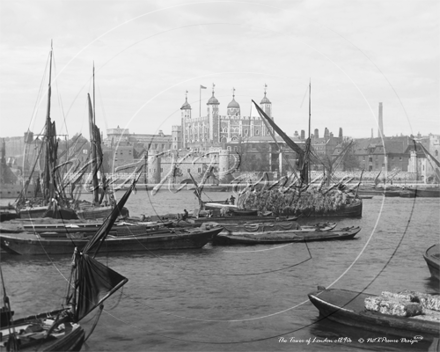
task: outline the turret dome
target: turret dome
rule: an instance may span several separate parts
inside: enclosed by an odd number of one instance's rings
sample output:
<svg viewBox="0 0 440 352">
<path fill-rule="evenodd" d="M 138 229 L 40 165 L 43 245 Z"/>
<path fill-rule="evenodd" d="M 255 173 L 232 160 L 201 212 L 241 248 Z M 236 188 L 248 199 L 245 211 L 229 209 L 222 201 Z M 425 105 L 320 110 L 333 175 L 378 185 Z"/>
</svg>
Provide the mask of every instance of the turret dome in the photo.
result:
<svg viewBox="0 0 440 352">
<path fill-rule="evenodd" d="M 260 104 L 271 104 L 270 100 L 266 97 L 266 93 L 265 91 L 263 99 L 261 100 Z"/>
<path fill-rule="evenodd" d="M 237 102 L 236 102 L 234 98 L 233 98 L 231 102 L 228 104 L 227 108 L 238 108 L 239 110 L 240 106 Z"/>
<path fill-rule="evenodd" d="M 220 104 L 218 100 L 215 98 L 214 93 L 213 91 L 212 96 L 209 100 L 208 99 L 207 105 L 218 105 Z"/>
<path fill-rule="evenodd" d="M 190 105 L 187 101 L 187 98 L 186 98 L 184 103 L 180 109 L 183 110 L 191 110 L 191 106 Z"/>
</svg>

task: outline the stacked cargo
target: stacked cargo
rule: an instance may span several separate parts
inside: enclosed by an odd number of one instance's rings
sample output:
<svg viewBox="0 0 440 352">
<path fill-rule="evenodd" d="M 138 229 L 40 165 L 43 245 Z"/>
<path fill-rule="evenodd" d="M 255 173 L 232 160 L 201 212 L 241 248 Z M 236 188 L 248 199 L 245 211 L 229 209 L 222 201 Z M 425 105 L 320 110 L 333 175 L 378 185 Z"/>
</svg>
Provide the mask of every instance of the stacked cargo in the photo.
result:
<svg viewBox="0 0 440 352">
<path fill-rule="evenodd" d="M 365 300 L 365 308 L 370 311 L 378 312 L 389 315 L 404 317 L 413 317 L 418 319 L 434 321 L 440 321 L 440 296 L 423 293 L 412 291 L 403 291 L 396 293 L 384 291 L 380 296 L 368 297 Z"/>
</svg>

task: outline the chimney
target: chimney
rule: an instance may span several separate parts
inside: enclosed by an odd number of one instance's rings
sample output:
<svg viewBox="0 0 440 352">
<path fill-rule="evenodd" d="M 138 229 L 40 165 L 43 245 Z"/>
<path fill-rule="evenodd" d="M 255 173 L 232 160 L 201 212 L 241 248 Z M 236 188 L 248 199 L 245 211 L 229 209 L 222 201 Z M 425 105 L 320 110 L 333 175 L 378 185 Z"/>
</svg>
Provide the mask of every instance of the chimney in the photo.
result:
<svg viewBox="0 0 440 352">
<path fill-rule="evenodd" d="M 301 140 L 304 140 L 305 138 L 305 131 L 303 130 L 301 130 Z"/>
<path fill-rule="evenodd" d="M 382 102 L 379 102 L 379 108 L 378 125 L 378 137 L 380 137 L 384 136 L 383 123 L 383 106 Z"/>
</svg>

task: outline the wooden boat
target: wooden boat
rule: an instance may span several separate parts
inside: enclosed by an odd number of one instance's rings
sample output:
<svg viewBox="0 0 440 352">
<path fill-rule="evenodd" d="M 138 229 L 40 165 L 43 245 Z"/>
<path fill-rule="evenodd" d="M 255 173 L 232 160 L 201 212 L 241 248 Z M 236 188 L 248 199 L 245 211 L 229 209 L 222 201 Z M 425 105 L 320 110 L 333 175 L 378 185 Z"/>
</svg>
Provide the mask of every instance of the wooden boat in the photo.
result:
<svg viewBox="0 0 440 352">
<path fill-rule="evenodd" d="M 256 210 L 242 209 L 230 208 L 229 211 L 235 216 L 256 216 L 258 215 L 258 211 Z"/>
<path fill-rule="evenodd" d="M 383 193 L 384 196 L 387 197 L 400 197 L 400 195 L 401 191 L 399 190 L 384 190 Z"/>
<path fill-rule="evenodd" d="M 358 190 L 358 196 L 362 196 L 366 195 L 373 196 L 382 196 L 383 194 L 383 189 L 379 188 L 371 187 L 365 188 L 367 187 L 360 187 Z"/>
<path fill-rule="evenodd" d="M 19 217 L 22 219 L 50 218 L 59 219 L 71 220 L 72 219 L 79 219 L 76 213 L 73 209 L 65 208 L 59 208 L 55 210 L 55 211 L 48 206 L 39 206 L 35 207 L 31 207 L 23 208 L 19 210 Z"/>
<path fill-rule="evenodd" d="M 374 296 L 366 293 L 340 289 L 324 289 L 311 293 L 307 296 L 319 311 L 321 318 L 325 318 L 338 323 L 366 330 L 375 331 L 381 334 L 380 336 L 392 335 L 407 338 L 413 338 L 417 335 L 421 335 L 425 339 L 431 339 L 439 336 L 440 322 L 425 320 L 415 317 L 404 317 L 384 314 L 366 310 L 365 305 L 365 299 Z"/>
<path fill-rule="evenodd" d="M 435 244 L 427 249 L 424 255 L 424 258 L 428 266 L 432 278 L 439 280 L 440 280 L 440 246 L 439 244 Z"/>
<path fill-rule="evenodd" d="M 321 212 L 315 211 L 311 209 L 303 212 L 299 214 L 291 214 L 298 216 L 300 215 L 307 218 L 357 218 L 362 217 L 362 212 L 363 204 L 361 199 L 352 199 L 352 203 L 345 205 L 345 207 L 340 209 L 327 211 L 328 212 Z"/>
<path fill-rule="evenodd" d="M 212 222 L 220 224 L 223 226 L 227 224 L 243 224 L 251 222 L 256 223 L 268 222 L 289 221 L 295 221 L 299 218 L 294 216 L 288 217 L 282 217 L 284 216 L 277 217 L 270 215 L 265 216 L 261 215 L 255 216 L 218 216 L 208 217 L 190 218 L 190 221 L 195 224 L 212 223 Z"/>
<path fill-rule="evenodd" d="M 435 188 L 434 187 L 430 188 L 417 188 L 416 192 L 416 196 L 419 197 L 436 198 L 440 197 L 440 189 L 439 187 Z"/>
<path fill-rule="evenodd" d="M 241 244 L 245 245 L 268 244 L 278 244 L 283 243 L 304 242 L 321 241 L 338 240 L 344 240 L 353 239 L 360 230 L 360 227 L 351 227 L 333 231 L 316 231 L 292 233 L 283 235 L 277 234 L 268 234 L 264 233 L 260 234 L 226 235 L 220 234 L 213 238 L 213 245 L 230 245 Z"/>
<path fill-rule="evenodd" d="M 68 221 L 53 219 L 44 219 L 33 219 L 30 221 L 15 220 L 4 222 L 0 225 L 0 233 L 16 233 L 25 232 L 37 234 L 43 237 L 66 237 L 68 233 L 82 234 L 85 236 L 94 234 L 101 226 L 103 222 L 93 221 L 72 220 Z M 148 222 L 134 222 L 118 221 L 111 227 L 109 234 L 114 236 L 139 234 L 142 235 L 160 228 L 173 227 L 180 227 L 172 221 Z"/>
<path fill-rule="evenodd" d="M 104 219 L 110 214 L 113 208 L 112 206 L 92 206 L 88 207 L 85 207 L 82 209 L 76 211 L 76 213 L 79 219 L 85 220 L 89 220 Z"/>
<path fill-rule="evenodd" d="M 317 210 L 313 207 L 301 209 L 293 210 L 289 208 L 283 210 L 282 214 L 286 216 L 294 216 L 306 218 L 357 218 L 362 217 L 362 212 L 363 206 L 362 199 L 356 198 L 352 198 L 349 203 L 345 204 L 344 206 L 337 209 Z"/>
<path fill-rule="evenodd" d="M 15 209 L 11 209 L 8 207 L 0 207 L 0 222 L 2 222 L 12 220 L 17 218 L 20 216 L 16 213 Z"/>
<path fill-rule="evenodd" d="M 358 195 L 358 198 L 361 199 L 372 199 L 373 197 L 373 195 Z"/>
<path fill-rule="evenodd" d="M 85 331 L 79 324 L 71 322 L 63 322 L 61 326 L 55 327 L 58 317 L 65 312 L 62 309 L 49 312 L 41 313 L 36 315 L 32 315 L 15 320 L 11 320 L 13 312 L 2 312 L 1 321 L 1 328 L 2 340 L 0 343 L 0 349 L 4 348 L 9 351 L 44 351 L 80 351 L 85 339 Z M 53 331 L 49 330 L 54 327 Z"/>
<path fill-rule="evenodd" d="M 193 228 L 183 229 L 167 229 L 154 231 L 143 235 L 126 235 L 108 236 L 104 245 L 106 253 L 135 252 L 143 251 L 160 250 L 189 249 L 201 248 L 209 242 L 216 235 L 222 231 L 222 227 L 215 227 L 208 229 Z M 79 234 L 74 233 L 70 233 L 63 238 L 57 237 L 36 235 L 28 233 L 0 234 L 0 247 L 11 254 L 29 255 L 62 254 L 71 252 L 73 248 L 83 246 L 89 241 L 80 231 Z"/>
<path fill-rule="evenodd" d="M 336 227 L 337 223 L 319 223 L 311 225 L 300 225 L 294 221 L 284 221 L 278 220 L 280 221 L 257 223 L 259 222 L 235 223 L 222 223 L 223 229 L 221 233 L 229 236 L 254 234 L 255 235 L 267 235 L 271 236 L 280 235 L 280 236 L 313 232 L 320 232 L 331 231 Z"/>
<path fill-rule="evenodd" d="M 412 190 L 406 189 L 399 192 L 399 196 L 403 198 L 415 198 L 417 193 L 416 190 Z"/>
<path fill-rule="evenodd" d="M 135 180 L 132 186 L 121 199 L 112 213 L 92 237 L 84 243 L 79 243 L 81 250 L 76 246 L 71 247 L 73 253 L 71 274 L 67 288 L 66 299 L 63 308 L 33 315 L 19 319 L 12 319 L 14 313 L 11 308 L 10 302 L 7 296 L 2 273 L 3 290 L 5 307 L 1 311 L 1 345 L 9 351 L 79 351 L 85 340 L 85 330 L 78 324 L 94 310 L 100 306 L 97 317 L 98 319 L 104 307 L 102 303 L 123 286 L 128 279 L 99 262 L 94 258 L 108 235 L 109 231 L 130 194 L 135 184 Z M 97 325 L 97 318 L 90 331 L 89 336 Z"/>
</svg>

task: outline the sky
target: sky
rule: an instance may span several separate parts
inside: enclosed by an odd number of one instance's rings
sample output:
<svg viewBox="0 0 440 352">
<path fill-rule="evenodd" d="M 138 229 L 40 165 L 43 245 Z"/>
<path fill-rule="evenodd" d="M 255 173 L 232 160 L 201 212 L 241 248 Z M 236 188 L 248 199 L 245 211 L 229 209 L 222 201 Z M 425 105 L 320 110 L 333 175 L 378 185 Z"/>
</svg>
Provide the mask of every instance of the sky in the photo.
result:
<svg viewBox="0 0 440 352">
<path fill-rule="evenodd" d="M 133 133 L 171 133 L 171 126 L 180 124 L 180 109 L 187 93 L 193 117 L 206 115 L 206 104 L 215 83 L 215 96 L 220 102 L 220 114 L 225 115 L 234 90 L 243 116 L 258 115 L 251 105 L 252 99 L 259 103 L 263 97 L 266 84 L 275 122 L 290 135 L 308 128 L 308 84 L 312 85 L 312 132 L 317 127 L 322 135 L 325 127 L 336 134 L 342 126 L 345 135 L 357 138 L 377 136 L 378 104 L 383 103 L 384 134 L 388 136 L 416 134 L 440 134 L 440 103 L 439 67 L 440 57 L 439 2 L 426 0 L 350 0 L 318 0 L 194 1 L 190 0 L 136 1 L 40 1 L 0 0 L 0 136 L 21 136 L 29 129 L 37 135 L 42 132 L 47 111 L 47 95 L 49 56 L 52 40 L 54 61 L 52 80 L 51 117 L 57 124 L 58 134 L 71 136 L 79 132 L 88 137 L 88 121 L 87 94 L 92 94 L 92 68 L 95 64 L 95 84 L 96 122 L 102 131 L 119 126 Z M 200 84 L 208 88 L 200 91 Z"/>
</svg>

